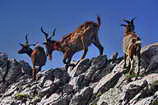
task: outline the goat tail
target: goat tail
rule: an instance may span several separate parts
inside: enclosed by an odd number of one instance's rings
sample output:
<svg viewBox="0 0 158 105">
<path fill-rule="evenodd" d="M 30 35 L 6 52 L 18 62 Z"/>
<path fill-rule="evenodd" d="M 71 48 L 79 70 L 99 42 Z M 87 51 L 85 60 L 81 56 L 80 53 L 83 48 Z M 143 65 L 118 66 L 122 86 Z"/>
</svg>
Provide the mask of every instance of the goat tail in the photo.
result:
<svg viewBox="0 0 158 105">
<path fill-rule="evenodd" d="M 100 28 L 101 23 L 101 19 L 100 16 L 97 16 L 97 23 Z"/>
</svg>

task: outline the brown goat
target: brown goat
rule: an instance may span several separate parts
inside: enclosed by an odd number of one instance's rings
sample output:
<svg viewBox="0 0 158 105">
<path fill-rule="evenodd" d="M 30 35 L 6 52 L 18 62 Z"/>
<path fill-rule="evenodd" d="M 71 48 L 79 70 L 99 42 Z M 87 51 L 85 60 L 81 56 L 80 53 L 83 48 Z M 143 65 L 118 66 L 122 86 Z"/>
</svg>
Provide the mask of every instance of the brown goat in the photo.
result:
<svg viewBox="0 0 158 105">
<path fill-rule="evenodd" d="M 26 40 L 25 44 L 21 44 L 20 42 L 20 44 L 22 48 L 17 52 L 20 54 L 26 54 L 31 58 L 33 67 L 32 70 L 33 81 L 34 80 L 36 80 L 36 75 L 37 73 L 36 66 L 40 67 L 38 69 L 39 72 L 41 70 L 42 66 L 44 66 L 46 62 L 46 60 L 47 58 L 43 47 L 39 46 L 40 45 L 36 46 L 32 51 L 32 48 L 29 47 L 33 45 L 34 46 L 37 44 L 29 44 L 28 39 L 26 34 L 25 38 Z"/>
<path fill-rule="evenodd" d="M 123 24 L 120 25 L 125 27 L 125 31 L 123 41 L 123 51 L 125 55 L 124 59 L 125 63 L 124 62 L 124 67 L 126 67 L 126 60 L 128 56 L 130 58 L 129 67 L 130 68 L 129 72 L 130 74 L 134 71 L 132 71 L 134 63 L 133 57 L 136 56 L 137 56 L 138 60 L 138 69 L 137 76 L 139 75 L 140 69 L 140 56 L 141 44 L 141 40 L 139 36 L 133 31 L 135 31 L 134 20 L 135 19 L 134 17 L 131 21 L 127 20 L 123 20 L 127 23 L 127 25 Z"/>
<path fill-rule="evenodd" d="M 86 55 L 88 51 L 88 46 L 89 46 L 93 43 L 99 50 L 101 56 L 103 53 L 103 49 L 104 49 L 100 43 L 98 36 L 99 26 L 100 28 L 101 22 L 100 18 L 101 17 L 97 16 L 97 23 L 92 21 L 88 21 L 78 27 L 75 31 L 68 34 L 64 36 L 61 40 L 57 41 L 56 40 L 52 40 L 52 38 L 55 34 L 55 30 L 54 29 L 53 35 L 49 37 L 49 34 L 43 30 L 42 26 L 41 28 L 41 32 L 44 33 L 45 37 L 45 41 L 44 43 L 47 50 L 47 57 L 48 55 L 49 59 L 52 59 L 52 52 L 55 50 L 63 52 L 64 56 L 64 57 L 63 61 L 65 65 L 66 63 L 66 69 L 71 65 L 70 63 L 73 55 L 77 52 L 83 50 L 84 50 L 84 52 L 81 58 L 81 59 L 85 58 Z"/>
</svg>

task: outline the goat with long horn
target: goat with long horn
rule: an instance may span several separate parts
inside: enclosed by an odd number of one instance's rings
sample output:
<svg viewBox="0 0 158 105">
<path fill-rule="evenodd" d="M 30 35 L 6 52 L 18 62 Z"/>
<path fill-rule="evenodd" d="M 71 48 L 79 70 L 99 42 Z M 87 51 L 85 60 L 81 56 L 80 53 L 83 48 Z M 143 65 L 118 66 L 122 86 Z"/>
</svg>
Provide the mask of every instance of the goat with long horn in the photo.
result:
<svg viewBox="0 0 158 105">
<path fill-rule="evenodd" d="M 46 62 L 46 58 L 47 58 L 45 53 L 44 48 L 38 45 L 33 49 L 32 50 L 31 46 L 35 46 L 37 44 L 29 44 L 28 38 L 28 34 L 26 34 L 25 39 L 26 40 L 24 44 L 21 44 L 20 42 L 20 46 L 23 47 L 19 50 L 18 51 L 19 54 L 27 54 L 31 59 L 33 67 L 32 70 L 32 76 L 33 80 L 36 80 L 37 69 L 36 68 L 38 65 L 38 71 L 40 71 L 42 67 L 43 66 L 44 66 Z"/>
<path fill-rule="evenodd" d="M 89 21 L 86 22 L 78 27 L 75 31 L 70 33 L 66 35 L 60 40 L 58 41 L 51 39 L 51 37 L 48 38 L 48 33 L 44 31 L 42 27 L 41 26 L 41 31 L 45 36 L 46 42 L 44 42 L 45 46 L 47 50 L 47 52 L 46 52 L 50 60 L 51 58 L 52 60 L 52 52 L 55 50 L 62 52 L 63 52 L 64 56 L 64 57 L 63 61 L 65 65 L 66 63 L 66 70 L 70 64 L 72 58 L 75 53 L 79 51 L 84 50 L 84 52 L 81 58 L 81 59 L 85 58 L 86 55 L 88 51 L 88 46 L 91 46 L 89 45 L 94 44 L 99 50 L 101 56 L 103 53 L 103 49 L 104 49 L 101 44 L 98 37 L 98 32 L 101 24 L 101 20 L 99 16 L 97 16 L 97 22 Z M 55 34 L 55 29 L 53 33 L 53 37 Z"/>
<path fill-rule="evenodd" d="M 129 20 L 125 20 L 124 18 L 124 22 L 128 23 L 126 24 L 122 24 L 120 25 L 125 27 L 125 31 L 123 39 L 123 51 L 125 55 L 124 58 L 125 64 L 124 62 L 124 67 L 126 67 L 126 61 L 128 56 L 130 58 L 129 65 L 130 70 L 129 71 L 130 75 L 133 71 L 134 60 L 134 56 L 137 56 L 138 60 L 138 64 L 137 67 L 138 65 L 138 70 L 137 75 L 138 77 L 140 70 L 140 56 L 141 44 L 141 40 L 139 36 L 135 33 L 135 29 L 134 22 L 135 18 L 134 17 L 131 21 Z"/>
</svg>

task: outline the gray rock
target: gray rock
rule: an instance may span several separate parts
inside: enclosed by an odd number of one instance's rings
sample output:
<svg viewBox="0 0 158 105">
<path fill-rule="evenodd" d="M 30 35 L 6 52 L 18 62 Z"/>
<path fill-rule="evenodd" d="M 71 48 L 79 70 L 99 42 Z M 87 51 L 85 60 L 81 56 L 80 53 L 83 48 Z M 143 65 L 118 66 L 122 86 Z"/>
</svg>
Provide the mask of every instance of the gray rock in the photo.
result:
<svg viewBox="0 0 158 105">
<path fill-rule="evenodd" d="M 119 100 L 121 96 L 120 93 L 122 92 L 117 88 L 112 88 L 110 89 L 106 92 L 102 94 L 97 94 L 100 95 L 98 102 L 97 100 L 97 105 L 104 105 L 103 103 L 105 103 L 105 105 L 113 105 L 117 105 L 119 102 Z"/>
<path fill-rule="evenodd" d="M 61 84 L 65 84 L 69 82 L 70 78 L 69 74 L 63 69 L 62 68 L 59 68 L 52 70 L 53 74 L 54 77 L 60 79 L 60 81 L 63 83 Z"/>
<path fill-rule="evenodd" d="M 42 97 L 46 96 L 47 97 L 51 96 L 51 94 L 55 93 L 59 88 L 59 84 L 54 84 L 56 83 L 52 84 L 52 85 L 41 90 L 40 89 L 39 96 Z"/>
<path fill-rule="evenodd" d="M 2 82 L 0 86 L 0 93 L 4 92 L 6 88 L 7 87 L 11 84 L 17 81 L 24 75 L 30 75 L 31 73 L 31 68 L 28 63 L 27 63 L 23 61 L 19 62 L 14 59 L 9 59 L 7 56 L 7 55 L 1 53 L 0 56 L 1 54 L 0 59 L 0 82 Z"/>
<path fill-rule="evenodd" d="M 91 63 L 89 59 L 81 59 L 83 60 L 79 61 L 79 63 L 72 69 L 70 73 L 69 73 L 71 77 L 74 77 L 79 75 L 85 72 L 86 72 L 86 71 L 90 66 Z"/>
<path fill-rule="evenodd" d="M 123 68 L 124 62 L 123 57 L 117 57 L 118 55 L 116 52 L 111 59 L 107 59 L 105 55 L 92 58 L 93 59 L 84 59 L 79 62 L 74 68 L 69 68 L 68 72 L 65 71 L 65 68 L 59 68 L 41 71 L 37 73 L 37 80 L 32 82 L 31 73 L 31 67 L 26 62 L 22 61 L 17 61 L 14 59 L 9 59 L 7 55 L 3 53 L 0 53 L 0 81 L 2 80 L 5 73 L 7 82 L 0 82 L 0 105 L 17 105 L 21 104 L 32 105 L 89 105 L 148 105 L 156 105 L 158 98 L 158 74 L 157 61 L 158 51 L 157 44 L 152 44 L 142 49 L 141 68 L 141 73 L 137 80 L 134 80 L 134 77 L 131 77 L 131 81 L 128 81 L 126 74 L 127 68 Z M 26 97 L 25 101 L 14 98 L 18 96 L 19 97 Z M 6 70 L 7 66 L 6 65 L 9 60 L 9 67 L 8 71 Z M 128 76 L 133 76 L 132 74 Z"/>
<path fill-rule="evenodd" d="M 71 85 L 72 85 L 75 90 L 78 90 L 84 88 L 86 86 L 88 86 L 90 81 L 86 79 L 85 75 L 82 74 L 82 75 L 75 77 L 73 77 L 69 83 Z"/>
<path fill-rule="evenodd" d="M 101 68 L 106 67 L 107 62 L 108 60 L 107 61 L 107 56 L 105 55 L 101 55 L 103 56 L 100 56 L 92 58 L 91 65 L 92 68 L 93 66 L 96 70 Z"/>
<path fill-rule="evenodd" d="M 147 94 L 148 93 L 149 93 L 150 89 L 145 89 L 151 86 L 149 85 L 153 83 L 153 82 L 158 80 L 158 77 L 157 76 L 158 74 L 151 74 L 152 75 L 148 75 L 143 78 L 140 80 L 134 81 L 130 83 L 129 84 L 124 86 L 123 89 L 121 100 L 122 100 L 122 105 L 126 105 L 126 104 L 130 103 L 130 101 L 134 102 L 137 101 L 135 102 L 139 101 L 140 96 L 144 95 L 142 96 L 145 98 L 149 96 L 147 95 L 148 94 L 143 95 L 144 92 L 142 91 L 145 90 Z M 152 94 L 151 95 L 152 97 Z"/>
<path fill-rule="evenodd" d="M 158 67 L 156 66 L 158 62 L 157 57 L 158 59 L 157 55 L 158 57 L 158 43 L 153 43 L 155 44 L 151 44 L 147 46 L 146 46 L 143 48 L 141 50 L 142 66 L 146 69 L 147 69 L 147 72 L 150 72 L 151 69 L 153 72 L 153 69 L 157 70 L 156 69 L 158 70 Z"/>
<path fill-rule="evenodd" d="M 102 78 L 94 88 L 93 94 L 94 93 L 95 94 L 99 93 L 103 93 L 111 88 L 113 88 L 117 83 L 117 82 L 122 75 L 122 73 L 121 72 L 117 72 L 115 73 L 111 73 Z"/>
<path fill-rule="evenodd" d="M 117 60 L 118 56 L 118 52 L 114 52 L 116 53 L 113 53 L 111 57 L 110 57 L 112 61 L 113 62 Z"/>
<path fill-rule="evenodd" d="M 76 93 L 72 98 L 69 105 L 87 105 L 89 101 L 90 97 L 91 98 L 93 91 L 93 89 L 89 87 L 87 87 L 81 90 L 81 91 Z"/>
</svg>

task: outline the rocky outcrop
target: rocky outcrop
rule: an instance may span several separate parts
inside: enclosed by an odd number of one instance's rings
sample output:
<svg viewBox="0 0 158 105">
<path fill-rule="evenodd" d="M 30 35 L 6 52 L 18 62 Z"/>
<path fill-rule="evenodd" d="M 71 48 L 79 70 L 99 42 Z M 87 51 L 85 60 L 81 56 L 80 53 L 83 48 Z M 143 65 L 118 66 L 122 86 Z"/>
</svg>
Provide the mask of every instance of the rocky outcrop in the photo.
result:
<svg viewBox="0 0 158 105">
<path fill-rule="evenodd" d="M 65 68 L 59 68 L 42 71 L 38 72 L 37 77 L 37 81 L 32 81 L 31 74 L 31 67 L 26 62 L 8 58 L 6 54 L 0 52 L 0 105 L 18 105 L 22 104 L 31 105 L 158 105 L 158 76 L 157 72 L 158 72 L 157 64 L 158 48 L 158 44 L 153 44 L 143 48 L 141 52 L 141 72 L 139 75 L 137 80 L 135 80 L 136 75 L 134 74 L 131 75 L 127 74 L 128 69 L 123 67 L 124 62 L 123 57 L 118 57 L 118 53 L 115 53 L 109 58 L 105 55 L 100 56 L 89 59 L 84 59 L 76 63 L 76 67 L 69 67 L 68 71 L 65 70 Z"/>
<path fill-rule="evenodd" d="M 4 53 L 0 52 L 0 94 L 3 93 L 10 84 L 15 83 L 18 78 L 20 78 L 25 75 L 30 76 L 31 74 L 31 68 L 28 63 L 27 63 L 24 61 L 16 61 L 16 59 L 12 59 L 8 58 L 8 56 Z"/>
</svg>

